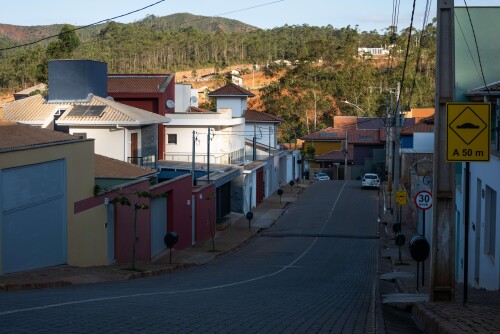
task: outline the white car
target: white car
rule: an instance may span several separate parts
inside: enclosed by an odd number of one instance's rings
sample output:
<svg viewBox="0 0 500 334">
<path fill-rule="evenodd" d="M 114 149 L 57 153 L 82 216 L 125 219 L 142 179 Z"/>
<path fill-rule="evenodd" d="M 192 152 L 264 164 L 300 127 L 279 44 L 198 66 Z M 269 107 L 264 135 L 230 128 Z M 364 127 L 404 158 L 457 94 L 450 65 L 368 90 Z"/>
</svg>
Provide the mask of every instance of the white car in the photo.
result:
<svg viewBox="0 0 500 334">
<path fill-rule="evenodd" d="M 375 188 L 379 189 L 380 187 L 380 183 L 381 183 L 380 179 L 378 175 L 374 173 L 365 173 L 363 176 L 361 184 L 362 189 L 363 188 Z"/>
<path fill-rule="evenodd" d="M 330 180 L 330 178 L 327 174 L 323 173 L 316 173 L 313 178 L 313 180 L 320 181 L 326 180 Z"/>
</svg>

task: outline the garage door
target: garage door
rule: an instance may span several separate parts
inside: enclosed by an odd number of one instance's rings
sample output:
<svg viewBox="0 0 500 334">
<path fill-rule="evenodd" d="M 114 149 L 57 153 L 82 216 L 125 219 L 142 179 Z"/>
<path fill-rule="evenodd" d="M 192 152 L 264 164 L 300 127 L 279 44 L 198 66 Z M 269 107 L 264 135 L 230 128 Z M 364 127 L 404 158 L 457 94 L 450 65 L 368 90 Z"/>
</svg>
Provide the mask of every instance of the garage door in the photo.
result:
<svg viewBox="0 0 500 334">
<path fill-rule="evenodd" d="M 66 170 L 64 159 L 45 163 L 14 168 L 0 171 L 0 199 L 2 216 L 0 221 L 2 268 L 2 273 L 9 273 L 57 265 L 66 263 L 67 253 L 66 218 Z"/>
</svg>

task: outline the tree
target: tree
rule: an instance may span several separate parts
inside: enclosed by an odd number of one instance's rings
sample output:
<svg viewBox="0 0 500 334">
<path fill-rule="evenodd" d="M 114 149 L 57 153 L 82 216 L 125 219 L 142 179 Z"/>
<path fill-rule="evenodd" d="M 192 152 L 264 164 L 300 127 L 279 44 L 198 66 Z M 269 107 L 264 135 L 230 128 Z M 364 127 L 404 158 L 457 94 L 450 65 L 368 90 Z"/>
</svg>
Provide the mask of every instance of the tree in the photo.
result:
<svg viewBox="0 0 500 334">
<path fill-rule="evenodd" d="M 57 40 L 49 43 L 47 47 L 47 55 L 48 59 L 59 59 L 70 58 L 73 52 L 80 44 L 80 40 L 78 36 L 75 31 L 75 29 L 72 25 L 65 24 L 61 29 Z"/>
</svg>

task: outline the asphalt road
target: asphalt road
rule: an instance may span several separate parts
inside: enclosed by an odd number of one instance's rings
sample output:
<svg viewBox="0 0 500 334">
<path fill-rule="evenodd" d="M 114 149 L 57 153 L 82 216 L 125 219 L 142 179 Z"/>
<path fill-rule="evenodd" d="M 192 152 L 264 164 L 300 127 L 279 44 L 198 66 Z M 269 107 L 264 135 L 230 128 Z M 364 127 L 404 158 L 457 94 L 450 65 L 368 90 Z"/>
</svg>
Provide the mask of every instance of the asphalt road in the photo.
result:
<svg viewBox="0 0 500 334">
<path fill-rule="evenodd" d="M 376 309 L 377 259 L 377 191 L 361 190 L 358 181 L 322 181 L 312 184 L 275 224 L 242 248 L 207 265 L 172 274 L 145 279 L 39 290 L 31 290 L 0 294 L 0 333 L 379 333 L 382 326 Z"/>
</svg>

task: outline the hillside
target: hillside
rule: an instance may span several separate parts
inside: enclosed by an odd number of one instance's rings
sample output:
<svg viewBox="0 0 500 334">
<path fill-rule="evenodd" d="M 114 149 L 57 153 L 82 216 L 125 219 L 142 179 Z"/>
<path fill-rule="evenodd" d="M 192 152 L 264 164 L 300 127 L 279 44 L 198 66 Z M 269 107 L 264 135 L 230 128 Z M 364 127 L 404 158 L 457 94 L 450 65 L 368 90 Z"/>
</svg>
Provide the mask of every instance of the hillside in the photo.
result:
<svg viewBox="0 0 500 334">
<path fill-rule="evenodd" d="M 219 17 L 211 17 L 195 15 L 188 13 L 179 13 L 160 17 L 151 15 L 150 15 L 140 21 L 134 23 L 134 24 L 151 28 L 158 31 L 163 31 L 177 29 L 184 29 L 190 27 L 194 28 L 203 32 L 212 32 L 223 31 L 227 33 L 238 32 L 249 32 L 257 30 L 258 28 L 241 22 L 236 20 Z"/>
<path fill-rule="evenodd" d="M 147 16 L 142 20 L 127 24 L 118 24 L 121 25 L 134 25 L 147 28 L 156 31 L 162 31 L 184 29 L 191 27 L 204 32 L 210 32 L 223 31 L 227 33 L 238 32 L 249 32 L 257 30 L 259 28 L 235 20 L 218 17 L 211 17 L 199 16 L 187 13 L 179 13 L 160 17 L 152 15 Z M 51 36 L 57 35 L 60 31 L 63 24 L 59 24 L 36 26 L 20 26 L 0 23 L 0 46 L 4 45 L 8 46 L 27 43 L 42 39 Z M 89 37 L 97 34 L 107 24 L 102 24 L 77 31 L 78 35 L 84 40 Z"/>
</svg>

